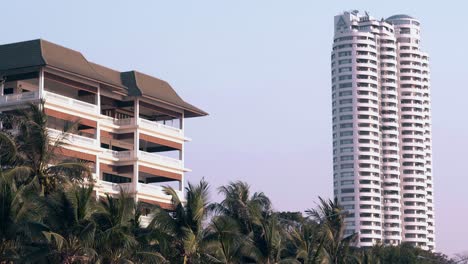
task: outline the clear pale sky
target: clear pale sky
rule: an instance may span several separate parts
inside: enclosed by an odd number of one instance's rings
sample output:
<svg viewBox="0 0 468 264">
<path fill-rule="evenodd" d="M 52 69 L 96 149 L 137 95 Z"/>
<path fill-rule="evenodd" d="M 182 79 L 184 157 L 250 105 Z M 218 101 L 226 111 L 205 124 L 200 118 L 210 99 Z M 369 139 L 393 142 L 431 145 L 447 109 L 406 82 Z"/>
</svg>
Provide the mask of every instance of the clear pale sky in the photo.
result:
<svg viewBox="0 0 468 264">
<path fill-rule="evenodd" d="M 467 167 L 468 131 L 468 81 L 468 42 L 467 5 L 460 1 L 326 1 L 298 0 L 166 1 L 27 1 L 6 1 L 2 4 L 1 43 L 6 43 L 41 38 L 81 51 L 89 60 L 120 70 L 136 69 L 169 81 L 183 98 L 209 112 L 210 116 L 186 121 L 186 135 L 194 139 L 186 145 L 186 166 L 194 170 L 186 175 L 189 181 L 197 181 L 204 177 L 212 184 L 213 200 L 217 199 L 215 188 L 234 180 L 245 180 L 251 184 L 253 190 L 266 192 L 278 210 L 303 210 L 314 206 L 318 196 L 332 197 L 330 52 L 333 32 L 333 16 L 341 11 L 354 9 L 367 10 L 373 16 L 379 18 L 401 13 L 418 17 L 422 24 L 423 47 L 430 55 L 432 90 L 433 144 L 436 214 L 436 236 L 437 250 L 449 254 L 468 251 L 468 171 Z"/>
</svg>

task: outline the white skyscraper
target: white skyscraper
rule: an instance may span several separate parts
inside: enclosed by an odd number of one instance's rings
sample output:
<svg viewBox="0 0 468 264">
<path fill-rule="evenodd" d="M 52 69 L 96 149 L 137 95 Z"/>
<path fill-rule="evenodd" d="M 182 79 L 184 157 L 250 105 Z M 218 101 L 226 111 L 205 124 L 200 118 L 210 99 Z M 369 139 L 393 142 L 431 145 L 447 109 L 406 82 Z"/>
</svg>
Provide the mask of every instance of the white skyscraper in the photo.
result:
<svg viewBox="0 0 468 264">
<path fill-rule="evenodd" d="M 385 19 L 378 20 L 368 15 L 353 11 L 334 16 L 335 31 L 331 58 L 332 80 L 334 194 L 349 213 L 346 219 L 347 225 L 346 234 L 359 233 L 358 244 L 363 247 L 379 243 L 396 245 L 402 242 L 408 242 L 425 249 L 435 249 L 431 135 L 431 116 L 428 54 L 420 50 L 420 24 L 418 20 L 408 15 L 395 15 Z"/>
</svg>

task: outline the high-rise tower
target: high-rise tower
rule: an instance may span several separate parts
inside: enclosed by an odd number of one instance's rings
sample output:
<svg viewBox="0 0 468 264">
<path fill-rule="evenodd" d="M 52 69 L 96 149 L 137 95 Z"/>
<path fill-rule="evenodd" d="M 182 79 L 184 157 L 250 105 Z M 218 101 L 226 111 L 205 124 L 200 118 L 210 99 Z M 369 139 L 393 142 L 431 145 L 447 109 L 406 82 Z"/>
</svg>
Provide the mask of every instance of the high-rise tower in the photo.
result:
<svg viewBox="0 0 468 264">
<path fill-rule="evenodd" d="M 420 50 L 420 24 L 418 20 L 408 15 L 397 15 L 384 19 L 378 20 L 368 15 L 353 11 L 335 16 L 334 23 L 335 31 L 331 58 L 332 74 L 333 153 L 334 179 L 334 194 L 345 209 L 349 210 L 346 220 L 347 224 L 346 234 L 359 233 L 359 246 L 370 246 L 377 243 L 394 244 L 408 242 L 425 249 L 435 249 L 434 229 L 430 99 L 428 55 Z"/>
</svg>

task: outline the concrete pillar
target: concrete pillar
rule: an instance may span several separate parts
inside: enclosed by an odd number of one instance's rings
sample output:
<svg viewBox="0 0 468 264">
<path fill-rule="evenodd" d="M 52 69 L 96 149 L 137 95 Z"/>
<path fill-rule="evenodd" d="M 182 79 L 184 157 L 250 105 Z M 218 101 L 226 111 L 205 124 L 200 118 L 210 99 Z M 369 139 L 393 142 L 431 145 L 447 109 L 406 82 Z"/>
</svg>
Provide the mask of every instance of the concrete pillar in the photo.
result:
<svg viewBox="0 0 468 264">
<path fill-rule="evenodd" d="M 44 99 L 44 95 L 43 97 L 44 91 L 44 70 L 42 67 L 39 72 L 39 80 L 38 95 L 40 99 Z"/>
<path fill-rule="evenodd" d="M 183 168 L 184 166 L 184 158 L 185 142 L 182 142 L 181 150 L 179 152 L 179 159 L 181 160 Z M 179 191 L 181 191 L 183 195 L 185 183 L 185 172 L 182 176 L 181 180 L 179 183 Z M 184 115 L 182 112 L 182 115 L 180 119 L 180 128 L 182 131 L 183 132 L 184 130 Z M 181 133 L 183 134 L 185 133 Z"/>
<path fill-rule="evenodd" d="M 100 153 L 98 153 L 96 157 L 96 162 L 95 166 L 96 166 L 95 172 L 95 176 L 94 181 L 98 184 L 102 177 L 100 169 Z M 96 136 L 95 134 L 97 144 L 99 148 L 101 145 L 101 141 L 100 132 L 101 134 L 100 127 L 100 119 L 98 119 L 96 124 Z M 98 107 L 98 112 L 101 113 L 100 91 L 101 88 L 98 84 L 97 91 L 97 95 L 96 93 L 97 98 L 96 102 Z M 99 197 L 99 191 L 96 187 L 96 197 Z"/>
<path fill-rule="evenodd" d="M 135 193 L 135 199 L 137 202 L 138 198 L 138 193 L 139 189 L 138 185 L 139 165 L 138 159 L 139 157 L 139 100 L 137 97 L 134 102 L 134 117 L 136 128 L 135 126 L 134 135 L 134 151 L 135 161 L 133 165 L 133 175 L 132 180 L 133 186 L 133 190 Z"/>
</svg>

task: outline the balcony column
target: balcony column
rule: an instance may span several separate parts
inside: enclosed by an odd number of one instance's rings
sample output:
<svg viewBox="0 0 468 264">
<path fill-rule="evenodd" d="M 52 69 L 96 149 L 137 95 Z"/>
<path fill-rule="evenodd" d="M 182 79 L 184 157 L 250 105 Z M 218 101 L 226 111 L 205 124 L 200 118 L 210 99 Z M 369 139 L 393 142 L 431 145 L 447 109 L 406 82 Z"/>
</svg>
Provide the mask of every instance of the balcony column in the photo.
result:
<svg viewBox="0 0 468 264">
<path fill-rule="evenodd" d="M 101 180 L 100 161 L 100 154 L 99 154 L 97 155 L 96 156 L 96 160 L 95 167 L 96 165 L 95 173 L 95 177 L 94 179 L 97 184 Z M 96 123 L 96 143 L 100 149 L 101 146 L 100 139 L 101 139 L 100 134 L 100 119 L 98 119 Z M 97 90 L 97 108 L 99 113 L 101 113 L 100 91 L 100 85 L 98 85 Z M 99 197 L 99 190 L 100 189 L 96 188 L 96 197 Z"/>
<path fill-rule="evenodd" d="M 184 146 L 185 142 L 182 142 L 181 146 L 181 150 L 179 152 L 179 160 L 181 160 L 182 166 L 184 169 Z M 179 191 L 184 192 L 184 188 L 185 182 L 184 183 L 185 175 L 183 174 L 182 173 L 182 177 L 179 183 Z M 182 131 L 183 133 L 184 125 L 184 113 L 182 113 L 180 120 L 180 128 Z"/>
<path fill-rule="evenodd" d="M 135 97 L 134 106 L 134 114 L 135 124 L 136 126 L 134 132 L 134 155 L 136 159 L 135 160 L 133 167 L 133 177 L 132 181 L 133 185 L 133 189 L 135 193 L 135 199 L 137 202 L 138 198 L 138 194 L 139 188 L 138 184 L 139 176 L 139 164 L 138 160 L 139 156 L 139 122 L 139 99 Z"/>
<path fill-rule="evenodd" d="M 38 97 L 41 99 L 45 99 L 43 98 L 44 90 L 44 70 L 42 67 L 39 72 L 39 82 L 38 93 Z"/>
</svg>

